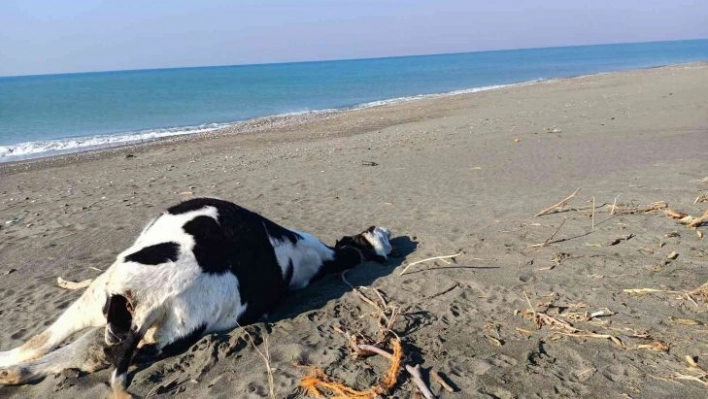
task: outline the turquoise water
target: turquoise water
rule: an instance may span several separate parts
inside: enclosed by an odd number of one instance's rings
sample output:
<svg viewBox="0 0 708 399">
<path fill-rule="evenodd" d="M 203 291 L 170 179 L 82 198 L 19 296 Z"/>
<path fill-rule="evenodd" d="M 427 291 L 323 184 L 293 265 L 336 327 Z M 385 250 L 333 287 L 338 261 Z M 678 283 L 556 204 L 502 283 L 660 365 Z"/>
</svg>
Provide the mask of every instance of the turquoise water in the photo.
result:
<svg viewBox="0 0 708 399">
<path fill-rule="evenodd" d="M 139 141 L 173 135 L 208 131 L 223 124 L 262 116 L 371 105 L 384 100 L 554 78 L 649 67 L 708 59 L 708 40 L 681 41 L 516 50 L 355 60 L 110 72 L 14 77 L 0 77 L 0 162 L 31 158 Z"/>
</svg>

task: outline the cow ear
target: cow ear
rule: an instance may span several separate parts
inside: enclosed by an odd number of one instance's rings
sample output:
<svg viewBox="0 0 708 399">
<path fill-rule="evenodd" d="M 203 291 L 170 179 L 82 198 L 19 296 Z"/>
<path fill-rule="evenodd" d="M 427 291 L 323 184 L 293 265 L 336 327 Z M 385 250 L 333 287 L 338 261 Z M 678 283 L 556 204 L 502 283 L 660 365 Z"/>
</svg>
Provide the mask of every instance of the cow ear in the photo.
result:
<svg viewBox="0 0 708 399">
<path fill-rule="evenodd" d="M 371 243 L 361 234 L 354 237 L 354 240 L 357 245 L 363 248 L 372 248 L 372 247 Z"/>
</svg>

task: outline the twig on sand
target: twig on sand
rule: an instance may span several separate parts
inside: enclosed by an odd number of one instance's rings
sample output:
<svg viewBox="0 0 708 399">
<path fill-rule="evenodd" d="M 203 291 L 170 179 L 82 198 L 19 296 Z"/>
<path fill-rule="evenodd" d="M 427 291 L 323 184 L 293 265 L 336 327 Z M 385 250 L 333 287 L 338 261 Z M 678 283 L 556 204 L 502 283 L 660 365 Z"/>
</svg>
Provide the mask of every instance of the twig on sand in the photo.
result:
<svg viewBox="0 0 708 399">
<path fill-rule="evenodd" d="M 71 281 L 58 277 L 57 279 L 57 283 L 59 287 L 70 290 L 77 290 L 85 288 L 89 286 L 93 281 L 93 279 L 88 279 L 78 282 Z"/>
<path fill-rule="evenodd" d="M 703 224 L 708 222 L 708 210 L 706 210 L 703 215 L 697 218 L 693 219 L 688 225 L 688 227 L 698 227 Z"/>
<path fill-rule="evenodd" d="M 373 345 L 372 345 L 361 344 L 357 345 L 358 350 L 365 352 L 374 353 L 379 355 L 389 360 L 393 360 L 394 356 L 388 352 L 380 348 Z"/>
<path fill-rule="evenodd" d="M 447 391 L 453 393 L 455 392 L 455 389 L 447 383 L 437 371 L 431 371 L 430 375 L 432 379 L 436 381 L 439 384 Z"/>
<path fill-rule="evenodd" d="M 536 214 L 535 216 L 538 217 L 542 216 L 552 211 L 565 205 L 569 201 L 575 197 L 580 190 L 581 189 L 580 187 L 577 189 L 571 194 L 556 204 L 544 209 Z"/>
<path fill-rule="evenodd" d="M 611 210 L 610 215 L 613 216 L 615 212 L 616 208 L 617 201 L 618 199 L 622 194 L 620 192 L 614 199 L 614 201 Z"/>
<path fill-rule="evenodd" d="M 243 329 L 247 336 L 251 345 L 263 360 L 265 364 L 268 376 L 269 396 L 270 399 L 276 399 L 274 391 L 274 383 L 273 370 L 270 363 L 270 357 L 268 341 L 268 334 L 265 335 L 263 341 L 265 349 L 265 354 L 257 347 L 250 333 L 245 329 Z"/>
<path fill-rule="evenodd" d="M 615 209 L 615 213 L 620 214 L 632 214 L 647 213 L 658 210 L 667 209 L 669 205 L 664 201 L 660 201 L 648 205 L 648 206 L 643 207 L 623 208 Z"/>
<path fill-rule="evenodd" d="M 591 224 L 591 230 L 594 231 L 595 227 L 595 198 L 593 195 L 592 200 L 592 205 Z"/>
<path fill-rule="evenodd" d="M 537 314 L 532 304 L 531 303 L 529 298 L 527 294 L 524 291 L 524 296 L 526 300 L 533 315 L 534 323 L 537 318 Z"/>
<path fill-rule="evenodd" d="M 554 232 L 545 242 L 540 244 L 536 244 L 532 246 L 533 248 L 540 247 L 544 247 L 550 244 L 553 239 L 563 226 L 567 220 L 567 218 L 564 218 L 563 221 Z"/>
<path fill-rule="evenodd" d="M 428 387 L 423 380 L 420 371 L 420 364 L 414 366 L 408 365 L 405 366 L 407 371 L 411 375 L 411 379 L 414 383 L 422 395 L 427 399 L 435 399 L 432 393 Z"/>
<path fill-rule="evenodd" d="M 414 262 L 410 263 L 399 273 L 399 277 L 400 276 L 404 275 L 407 270 L 414 265 L 434 260 L 437 260 L 453 258 L 463 255 L 463 252 L 458 252 L 458 253 L 451 255 L 439 256 L 428 258 Z"/>
</svg>

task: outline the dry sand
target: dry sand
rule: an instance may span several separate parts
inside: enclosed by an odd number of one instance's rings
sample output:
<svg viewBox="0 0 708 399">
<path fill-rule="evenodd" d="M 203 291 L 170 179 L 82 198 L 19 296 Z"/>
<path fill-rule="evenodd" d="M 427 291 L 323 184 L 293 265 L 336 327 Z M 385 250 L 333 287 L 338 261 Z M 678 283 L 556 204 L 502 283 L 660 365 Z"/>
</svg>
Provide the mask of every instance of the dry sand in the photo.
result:
<svg viewBox="0 0 708 399">
<path fill-rule="evenodd" d="M 12 349 L 43 329 L 80 294 L 56 286 L 57 276 L 75 280 L 96 277 L 136 237 L 146 221 L 167 206 L 190 196 L 220 196 L 252 209 L 284 225 L 310 232 L 329 242 L 375 223 L 392 228 L 400 255 L 385 266 L 365 264 L 347 273 L 352 284 L 379 288 L 391 302 L 408 309 L 393 328 L 404 338 L 407 360 L 442 372 L 460 391 L 447 394 L 433 381 L 432 390 L 442 398 L 500 397 L 705 398 L 708 381 L 680 380 L 677 375 L 702 376 L 698 369 L 689 369 L 685 356 L 697 356 L 699 366 L 708 371 L 708 303 L 698 296 L 664 293 L 637 296 L 622 292 L 628 288 L 693 289 L 708 281 L 707 239 L 658 212 L 610 217 L 607 206 L 595 212 L 593 232 L 591 210 L 575 210 L 538 217 L 533 215 L 582 186 L 571 206 L 577 208 L 614 202 L 629 207 L 667 200 L 671 208 L 700 216 L 708 207 L 708 203 L 692 203 L 708 186 L 708 64 L 695 64 L 559 80 L 485 92 L 409 102 L 258 127 L 259 133 L 233 134 L 228 131 L 209 137 L 0 167 L 0 350 Z M 386 365 L 379 357 L 356 361 L 348 352 L 345 337 L 332 330 L 336 324 L 367 333 L 376 330 L 370 309 L 335 275 L 291 297 L 274 318 L 268 337 L 277 398 L 302 397 L 296 387 L 307 370 L 293 365 L 298 359 L 316 365 L 343 382 L 365 389 L 384 373 Z M 266 396 L 268 388 L 264 363 L 239 330 L 207 336 L 183 354 L 135 369 L 129 390 L 136 394 L 202 398 L 253 398 Z M 68 372 L 28 386 L 0 387 L 0 397 L 105 397 L 109 370 L 86 376 Z M 536 311 L 573 324 L 578 329 L 617 336 L 623 347 L 609 339 L 563 336 L 550 326 L 534 327 L 525 293 Z M 398 274 L 408 262 L 463 251 L 450 265 L 442 261 L 414 265 L 404 277 Z M 393 397 L 409 398 L 415 389 L 403 374 Z M 609 307 L 615 315 L 587 321 L 583 315 Z M 539 248 L 565 220 L 553 240 L 571 239 Z M 640 345 L 658 346 L 664 343 L 669 351 L 654 351 Z M 610 246 L 612 240 L 632 234 L 632 238 Z M 674 261 L 664 261 L 673 250 L 679 254 Z"/>
</svg>

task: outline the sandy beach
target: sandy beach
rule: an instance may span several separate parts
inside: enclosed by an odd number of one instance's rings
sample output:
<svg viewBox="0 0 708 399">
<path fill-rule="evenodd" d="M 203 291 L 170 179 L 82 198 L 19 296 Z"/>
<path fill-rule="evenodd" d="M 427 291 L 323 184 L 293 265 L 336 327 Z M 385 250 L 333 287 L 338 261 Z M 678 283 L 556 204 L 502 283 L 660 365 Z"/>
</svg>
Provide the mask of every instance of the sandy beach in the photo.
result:
<svg viewBox="0 0 708 399">
<path fill-rule="evenodd" d="M 398 254 L 385 265 L 363 264 L 347 273 L 347 279 L 373 297 L 371 286 L 403 311 L 392 328 L 403 339 L 404 360 L 438 372 L 450 381 L 457 392 L 449 393 L 431 379 L 431 390 L 441 398 L 706 398 L 708 389 L 708 292 L 692 291 L 708 281 L 708 234 L 708 225 L 692 229 L 665 215 L 667 209 L 700 217 L 708 208 L 708 202 L 695 201 L 708 187 L 708 64 L 683 65 L 557 80 L 481 92 L 391 104 L 366 109 L 283 120 L 263 120 L 245 130 L 233 127 L 213 134 L 103 152 L 0 165 L 0 350 L 11 350 L 44 329 L 81 293 L 57 287 L 56 277 L 77 281 L 96 277 L 137 236 L 147 221 L 168 206 L 194 196 L 214 196 L 236 202 L 286 226 L 310 232 L 329 244 L 374 224 L 391 228 Z M 363 390 L 376 382 L 387 368 L 381 357 L 355 359 L 335 326 L 368 333 L 377 331 L 371 308 L 337 276 L 330 276 L 288 299 L 266 328 L 261 324 L 252 329 L 258 343 L 267 338 L 277 398 L 307 397 L 297 387 L 309 370 L 296 362 L 318 366 L 334 379 Z M 184 354 L 135 368 L 129 390 L 142 397 L 219 398 L 258 398 L 267 396 L 268 386 L 265 363 L 240 329 L 204 337 Z M 110 370 L 87 375 L 69 371 L 30 385 L 0 388 L 0 398 L 51 398 L 106 397 Z M 404 371 L 391 398 L 411 398 L 416 390 Z M 580 189 L 569 204 L 540 217 L 534 215 Z M 405 265 L 422 259 L 453 254 L 457 257 L 415 264 L 401 277 Z M 645 212 L 644 208 L 663 200 L 669 207 Z M 624 290 L 654 288 L 654 292 Z"/>
</svg>

